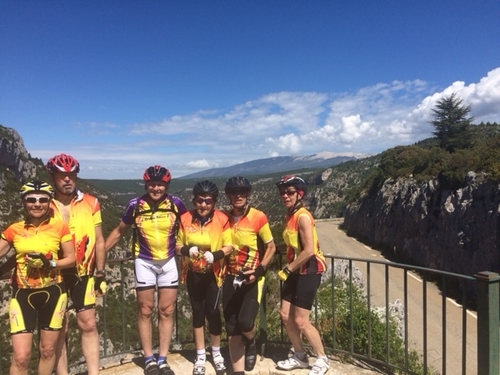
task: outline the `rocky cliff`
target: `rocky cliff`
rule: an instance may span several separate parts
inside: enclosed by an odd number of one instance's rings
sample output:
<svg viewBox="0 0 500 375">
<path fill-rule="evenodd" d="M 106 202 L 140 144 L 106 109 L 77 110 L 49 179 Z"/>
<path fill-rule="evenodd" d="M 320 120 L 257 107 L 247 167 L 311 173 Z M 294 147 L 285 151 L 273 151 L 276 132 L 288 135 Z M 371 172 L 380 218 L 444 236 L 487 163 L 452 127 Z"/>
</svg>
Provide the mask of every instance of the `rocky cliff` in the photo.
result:
<svg viewBox="0 0 500 375">
<path fill-rule="evenodd" d="M 500 220 L 499 216 L 500 194 L 499 186 L 491 181 L 483 174 L 469 172 L 463 188 L 453 191 L 441 189 L 437 181 L 433 180 L 423 183 L 418 183 L 411 178 L 394 180 L 390 179 L 385 182 L 380 190 L 367 194 L 356 203 L 349 206 L 345 215 L 344 227 L 349 235 L 360 238 L 373 246 L 393 254 L 420 266 L 469 275 L 482 271 L 500 272 L 499 242 L 500 230 Z"/>
<path fill-rule="evenodd" d="M 0 166 L 12 171 L 17 181 L 26 180 L 32 178 L 36 175 L 36 164 L 30 159 L 32 159 L 25 147 L 21 136 L 13 129 L 0 126 Z"/>
</svg>

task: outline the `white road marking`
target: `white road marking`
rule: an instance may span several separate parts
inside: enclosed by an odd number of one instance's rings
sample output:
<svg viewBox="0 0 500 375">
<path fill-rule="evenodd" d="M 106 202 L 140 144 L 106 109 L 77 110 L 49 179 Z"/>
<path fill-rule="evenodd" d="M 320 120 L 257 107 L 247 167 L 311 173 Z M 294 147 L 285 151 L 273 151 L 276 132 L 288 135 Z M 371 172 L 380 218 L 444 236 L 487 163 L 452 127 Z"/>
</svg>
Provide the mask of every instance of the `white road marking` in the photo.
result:
<svg viewBox="0 0 500 375">
<path fill-rule="evenodd" d="M 421 283 L 423 282 L 423 280 L 411 273 L 409 273 L 407 274 L 416 280 Z"/>
<path fill-rule="evenodd" d="M 463 307 L 462 305 L 458 303 L 454 300 L 448 297 L 446 299 L 451 303 L 456 306 L 460 308 L 464 308 Z M 468 310 L 467 309 L 467 314 L 468 314 L 475 319 L 477 319 L 477 315 L 475 313 Z"/>
</svg>

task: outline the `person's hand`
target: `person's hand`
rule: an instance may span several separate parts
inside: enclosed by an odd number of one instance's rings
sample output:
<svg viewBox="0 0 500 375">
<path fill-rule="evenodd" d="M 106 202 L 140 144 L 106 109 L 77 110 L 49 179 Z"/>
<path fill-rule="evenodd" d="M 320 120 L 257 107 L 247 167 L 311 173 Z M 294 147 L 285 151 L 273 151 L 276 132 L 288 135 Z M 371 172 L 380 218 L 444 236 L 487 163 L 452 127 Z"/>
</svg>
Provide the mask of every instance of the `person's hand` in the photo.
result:
<svg viewBox="0 0 500 375">
<path fill-rule="evenodd" d="M 212 252 L 210 251 L 206 251 L 203 255 L 204 259 L 208 262 L 206 263 L 212 264 L 214 261 L 214 256 Z"/>
<path fill-rule="evenodd" d="M 277 275 L 280 280 L 284 282 L 284 280 L 285 282 L 291 273 L 291 271 L 286 267 L 279 271 L 278 271 Z"/>
<path fill-rule="evenodd" d="M 98 296 L 102 296 L 106 293 L 107 287 L 107 283 L 104 274 L 98 273 L 100 274 L 95 275 L 94 278 L 94 289 L 96 292 Z"/>
<path fill-rule="evenodd" d="M 27 254 L 26 257 L 27 262 L 30 267 L 35 268 L 42 268 L 49 269 L 51 264 L 50 265 L 50 260 L 44 255 L 40 253 L 33 252 Z"/>
<path fill-rule="evenodd" d="M 189 250 L 189 257 L 192 258 L 197 258 L 199 255 L 199 250 L 197 246 L 192 246 Z"/>
</svg>

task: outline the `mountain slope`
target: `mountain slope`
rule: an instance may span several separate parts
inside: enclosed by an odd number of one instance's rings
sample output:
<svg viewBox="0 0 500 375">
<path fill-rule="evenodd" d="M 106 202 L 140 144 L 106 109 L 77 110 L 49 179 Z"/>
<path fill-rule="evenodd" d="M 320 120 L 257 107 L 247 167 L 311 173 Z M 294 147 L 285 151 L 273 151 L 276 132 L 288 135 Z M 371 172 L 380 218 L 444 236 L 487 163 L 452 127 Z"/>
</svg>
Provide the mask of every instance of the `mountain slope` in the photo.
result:
<svg viewBox="0 0 500 375">
<path fill-rule="evenodd" d="M 318 154 L 296 157 L 288 156 L 283 156 L 260 159 L 242 163 L 227 167 L 210 169 L 180 177 L 184 179 L 220 177 L 230 177 L 236 175 L 245 175 L 243 176 L 269 174 L 293 170 L 314 168 L 328 168 L 350 160 L 355 160 L 355 157 L 347 156 L 341 156 L 329 157 Z"/>
</svg>

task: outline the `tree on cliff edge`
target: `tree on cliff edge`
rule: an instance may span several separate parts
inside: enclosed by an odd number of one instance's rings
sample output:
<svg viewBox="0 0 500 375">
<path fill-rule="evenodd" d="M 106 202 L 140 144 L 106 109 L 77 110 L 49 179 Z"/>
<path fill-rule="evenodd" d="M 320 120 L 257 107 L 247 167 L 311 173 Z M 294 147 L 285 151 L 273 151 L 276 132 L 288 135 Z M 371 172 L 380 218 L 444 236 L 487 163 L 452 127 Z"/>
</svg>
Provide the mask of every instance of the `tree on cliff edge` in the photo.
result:
<svg viewBox="0 0 500 375">
<path fill-rule="evenodd" d="M 434 119 L 431 123 L 435 129 L 433 133 L 437 138 L 441 148 L 451 153 L 459 149 L 464 149 L 472 146 L 472 139 L 470 129 L 473 118 L 468 116 L 472 106 L 467 106 L 463 105 L 463 100 L 456 97 L 455 92 L 451 96 L 445 97 L 438 101 L 435 108 L 433 109 Z"/>
</svg>

